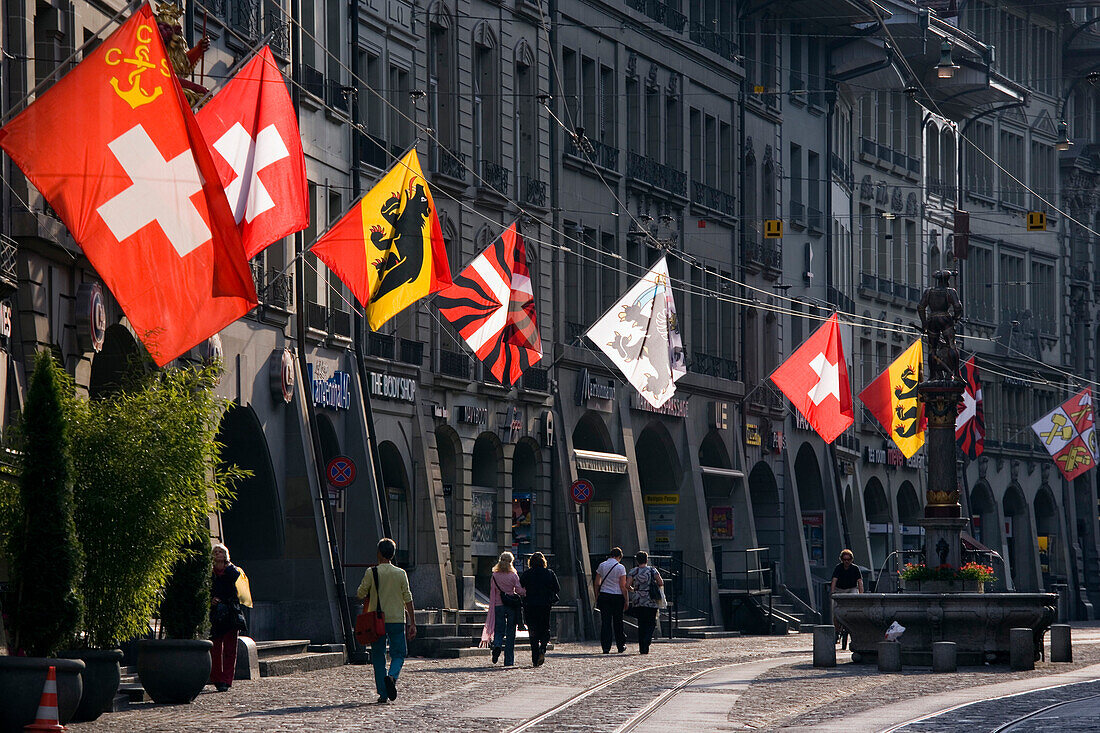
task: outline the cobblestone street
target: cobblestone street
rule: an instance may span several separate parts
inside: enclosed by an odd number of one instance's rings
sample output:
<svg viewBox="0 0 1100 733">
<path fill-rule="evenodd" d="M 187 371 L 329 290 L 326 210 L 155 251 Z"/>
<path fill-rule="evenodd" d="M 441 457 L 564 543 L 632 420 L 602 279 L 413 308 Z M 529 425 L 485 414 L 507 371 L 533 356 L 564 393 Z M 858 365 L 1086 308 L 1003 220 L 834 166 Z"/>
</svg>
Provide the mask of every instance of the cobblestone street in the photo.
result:
<svg viewBox="0 0 1100 733">
<path fill-rule="evenodd" d="M 98 722 L 70 725 L 73 731 L 303 731 L 411 730 L 472 733 L 523 730 L 586 731 L 664 731 L 678 723 L 686 730 L 883 730 L 986 697 L 985 689 L 1015 691 L 1021 685 L 1036 689 L 1070 682 L 1084 683 L 1040 694 L 1018 695 L 1011 705 L 975 704 L 901 729 L 908 731 L 988 730 L 1057 701 L 1096 695 L 1097 687 L 1078 676 L 1072 680 L 1054 677 L 1100 664 L 1100 628 L 1074 628 L 1074 663 L 1056 665 L 1040 661 L 1033 672 L 1011 672 L 1005 667 L 966 668 L 955 674 L 933 676 L 928 670 L 910 669 L 894 675 L 880 674 L 874 665 L 854 665 L 840 652 L 836 669 L 815 669 L 810 664 L 812 635 L 696 641 L 665 641 L 654 645 L 651 654 L 602 655 L 595 644 L 560 644 L 548 657 L 546 666 L 535 670 L 517 649 L 517 668 L 506 670 L 484 658 L 449 660 L 409 659 L 401 676 L 397 702 L 376 706 L 371 666 L 354 666 L 236 683 L 230 692 L 219 694 L 210 687 L 190 706 L 135 705 L 125 712 L 104 715 Z M 615 682 L 562 709 L 557 706 L 614 678 Z M 1100 676 L 1095 669 L 1086 669 L 1086 680 Z"/>
</svg>

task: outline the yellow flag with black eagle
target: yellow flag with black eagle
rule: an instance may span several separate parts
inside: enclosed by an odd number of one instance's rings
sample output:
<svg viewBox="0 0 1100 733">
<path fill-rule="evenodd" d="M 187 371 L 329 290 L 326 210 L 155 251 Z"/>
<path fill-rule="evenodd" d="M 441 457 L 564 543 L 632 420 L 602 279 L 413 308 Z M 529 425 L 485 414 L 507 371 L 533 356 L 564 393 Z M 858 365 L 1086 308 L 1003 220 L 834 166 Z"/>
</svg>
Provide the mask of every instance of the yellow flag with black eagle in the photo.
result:
<svg viewBox="0 0 1100 733">
<path fill-rule="evenodd" d="M 917 386 L 921 380 L 923 360 L 922 342 L 919 338 L 860 393 L 859 397 L 885 429 L 906 458 L 911 458 L 925 442 L 925 427 L 924 406 L 917 399 Z"/>
</svg>

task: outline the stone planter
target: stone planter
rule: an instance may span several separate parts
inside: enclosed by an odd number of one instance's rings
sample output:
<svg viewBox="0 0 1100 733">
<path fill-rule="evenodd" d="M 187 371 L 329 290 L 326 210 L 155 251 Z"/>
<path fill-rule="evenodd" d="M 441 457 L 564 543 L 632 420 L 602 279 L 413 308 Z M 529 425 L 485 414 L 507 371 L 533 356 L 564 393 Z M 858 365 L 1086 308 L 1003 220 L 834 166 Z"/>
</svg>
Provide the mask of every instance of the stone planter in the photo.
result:
<svg viewBox="0 0 1100 733">
<path fill-rule="evenodd" d="M 0 656 L 0 689 L 4 699 L 0 707 L 0 733 L 22 733 L 24 726 L 34 723 L 50 666 L 56 667 L 59 719 L 62 724 L 70 721 L 81 699 L 82 689 L 82 676 L 85 666 L 81 660 Z"/>
<path fill-rule="evenodd" d="M 899 579 L 899 588 L 904 592 L 927 593 L 984 593 L 984 582 L 973 580 L 919 580 L 921 581 Z"/>
<path fill-rule="evenodd" d="M 212 642 L 208 640 L 189 640 L 168 639 L 164 640 L 142 640 L 137 643 L 137 665 L 139 678 L 146 692 L 155 702 L 175 704 L 190 703 L 202 690 L 209 681 L 212 666 L 211 657 Z"/>
<path fill-rule="evenodd" d="M 110 708 L 112 702 L 118 691 L 120 680 L 120 662 L 123 656 L 122 649 L 83 649 L 62 652 L 61 656 L 68 659 L 78 659 L 84 662 L 85 668 L 83 675 L 83 693 L 73 719 L 80 722 L 93 721 Z"/>
</svg>

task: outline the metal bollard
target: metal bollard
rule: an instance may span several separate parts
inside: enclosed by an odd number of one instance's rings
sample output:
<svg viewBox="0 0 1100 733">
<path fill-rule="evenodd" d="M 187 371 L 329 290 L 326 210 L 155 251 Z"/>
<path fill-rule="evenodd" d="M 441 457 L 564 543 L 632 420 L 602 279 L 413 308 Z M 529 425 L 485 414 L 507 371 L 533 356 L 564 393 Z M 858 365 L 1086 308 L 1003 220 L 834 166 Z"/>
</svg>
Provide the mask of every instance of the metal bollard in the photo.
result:
<svg viewBox="0 0 1100 733">
<path fill-rule="evenodd" d="M 1050 627 L 1050 662 L 1072 662 L 1071 627 L 1067 624 L 1055 624 Z"/>
<path fill-rule="evenodd" d="M 900 672 L 902 668 L 901 657 L 901 647 L 900 642 L 894 641 L 882 641 L 877 644 L 878 658 L 878 668 L 880 672 L 893 673 Z"/>
<path fill-rule="evenodd" d="M 932 645 L 932 668 L 934 673 L 951 673 L 957 671 L 957 646 L 955 642 L 934 642 Z"/>
<path fill-rule="evenodd" d="M 836 667 L 836 631 L 833 625 L 815 625 L 813 629 L 813 667 Z"/>
<path fill-rule="evenodd" d="M 1011 628 L 1009 638 L 1010 668 L 1015 671 L 1033 670 L 1035 660 L 1034 631 L 1029 628 Z"/>
</svg>

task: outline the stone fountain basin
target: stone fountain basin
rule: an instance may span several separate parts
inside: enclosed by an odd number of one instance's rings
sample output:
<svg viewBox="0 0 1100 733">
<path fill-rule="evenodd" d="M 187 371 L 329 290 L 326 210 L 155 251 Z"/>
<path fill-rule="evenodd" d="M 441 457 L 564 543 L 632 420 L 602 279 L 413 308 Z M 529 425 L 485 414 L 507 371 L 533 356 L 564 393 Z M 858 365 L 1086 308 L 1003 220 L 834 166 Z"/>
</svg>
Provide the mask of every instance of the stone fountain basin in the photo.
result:
<svg viewBox="0 0 1100 733">
<path fill-rule="evenodd" d="M 900 638 L 903 664 L 931 666 L 931 646 L 933 642 L 948 641 L 957 643 L 957 661 L 959 665 L 977 665 L 987 662 L 1007 662 L 1009 657 L 1009 630 L 1013 628 L 1031 628 L 1036 637 L 1036 660 L 1042 648 L 1043 635 L 1056 618 L 1057 595 L 1050 593 L 887 593 L 843 594 L 834 596 L 836 617 L 849 630 L 854 662 L 871 662 L 877 660 L 877 644 L 885 639 L 885 631 L 895 620 L 907 629 Z"/>
</svg>

